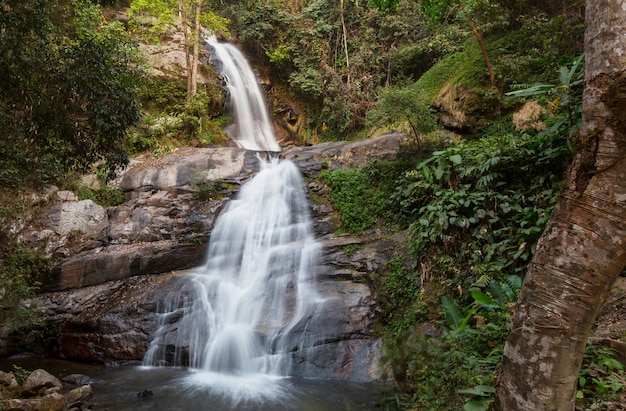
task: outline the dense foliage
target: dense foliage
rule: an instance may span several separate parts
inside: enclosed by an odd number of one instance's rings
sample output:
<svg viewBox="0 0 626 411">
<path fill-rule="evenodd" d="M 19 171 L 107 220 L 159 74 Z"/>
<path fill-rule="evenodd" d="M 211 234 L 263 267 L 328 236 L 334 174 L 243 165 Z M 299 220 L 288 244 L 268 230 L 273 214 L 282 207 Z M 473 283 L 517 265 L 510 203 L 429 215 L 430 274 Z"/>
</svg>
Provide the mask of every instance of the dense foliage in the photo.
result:
<svg viewBox="0 0 626 411">
<path fill-rule="evenodd" d="M 24 300 L 33 297 L 35 291 L 39 285 L 40 276 L 44 274 L 49 268 L 49 259 L 41 252 L 33 252 L 22 246 L 15 246 L 5 250 L 0 250 L 0 257 L 3 261 L 3 267 L 0 271 L 0 324 L 8 323 L 13 326 L 22 326 L 35 320 L 36 311 L 24 303 Z"/>
<path fill-rule="evenodd" d="M 87 2 L 77 1 L 64 3 L 45 0 L 4 2 L 0 14 L 0 128 L 3 132 L 0 148 L 0 186 L 14 188 L 26 184 L 36 185 L 56 181 L 69 171 L 84 171 L 99 160 L 104 160 L 104 167 L 111 172 L 128 161 L 124 145 L 128 128 L 139 120 L 140 114 L 136 101 L 136 83 L 142 71 L 135 62 L 136 48 L 120 23 L 106 23 L 100 13 L 99 7 Z"/>
<path fill-rule="evenodd" d="M 499 110 L 497 94 L 514 82 L 535 81 L 535 76 L 543 77 L 571 56 L 580 53 L 582 34 L 581 2 L 567 0 L 561 9 L 539 2 L 484 1 L 480 0 L 457 2 L 372 1 L 368 2 L 319 0 L 281 2 L 266 0 L 257 2 L 244 1 L 214 2 L 210 7 L 230 18 L 232 31 L 238 33 L 238 39 L 253 60 L 267 71 L 277 86 L 301 103 L 300 109 L 309 117 L 308 132 L 324 139 L 344 138 L 348 135 L 369 126 L 367 115 L 381 95 L 390 97 L 389 92 L 379 90 L 390 86 L 402 105 L 403 113 L 424 113 L 440 89 L 424 92 L 435 93 L 418 104 L 404 104 L 402 90 L 417 80 L 437 62 L 473 42 L 476 52 L 472 66 L 465 64 L 455 74 L 461 78 L 466 70 L 477 72 L 469 85 L 478 87 L 481 95 L 495 92 L 495 98 L 490 98 L 484 112 Z M 495 84 L 490 84 L 485 60 L 467 20 L 472 21 L 482 34 L 495 72 Z M 384 115 L 371 118 L 377 124 Z M 394 115 L 394 120 L 406 114 Z"/>
<path fill-rule="evenodd" d="M 325 170 L 320 177 L 329 187 L 328 199 L 339 214 L 341 230 L 358 234 L 385 224 L 408 232 L 406 250 L 388 263 L 386 274 L 371 280 L 380 306 L 379 331 L 384 340 L 388 364 L 401 388 L 381 406 L 396 409 L 486 410 L 493 398 L 495 374 L 524 271 L 552 209 L 564 170 L 577 146 L 576 134 L 580 116 L 582 25 L 583 2 L 497 1 L 321 0 L 215 0 L 204 2 L 205 22 L 224 37 L 233 36 L 272 83 L 273 91 L 286 95 L 308 119 L 304 133 L 326 139 L 348 138 L 363 130 L 370 135 L 385 129 L 398 129 L 413 136 L 416 144 L 393 163 L 371 162 L 361 169 Z M 187 100 L 187 85 L 177 77 L 142 78 L 136 48 L 121 23 L 107 23 L 92 1 L 7 0 L 0 11 L 0 187 L 22 188 L 60 180 L 70 171 L 84 171 L 96 163 L 103 180 L 131 154 L 149 152 L 158 156 L 177 146 L 219 144 L 225 139 L 221 126 L 229 120 L 221 115 L 225 92 L 213 84 L 199 86 L 197 97 Z M 44 256 L 17 246 L 1 247 L 0 316 L 20 319 L 29 314 L 20 303 L 31 295 L 48 263 Z M 621 389 L 622 367 L 603 349 L 590 344 L 581 373 L 578 394 L 581 404 L 593 410 Z M 157 43 L 175 20 L 177 2 L 129 1 L 132 17 L 126 28 L 144 41 Z M 454 137 L 437 122 L 437 110 L 466 98 L 467 123 L 454 128 Z M 106 187 L 97 192 L 69 183 L 79 196 L 112 206 L 123 200 L 120 192 Z M 0 217 L 20 215 L 25 205 L 0 206 Z M 147 25 L 147 12 L 161 19 Z M 198 188 L 200 194 L 217 190 L 207 186 Z M 139 105 L 144 110 L 144 122 L 139 122 Z M 467 94 L 444 93 L 457 88 Z M 494 72 L 491 80 L 487 56 Z M 120 4 L 107 0 L 99 4 Z"/>
</svg>

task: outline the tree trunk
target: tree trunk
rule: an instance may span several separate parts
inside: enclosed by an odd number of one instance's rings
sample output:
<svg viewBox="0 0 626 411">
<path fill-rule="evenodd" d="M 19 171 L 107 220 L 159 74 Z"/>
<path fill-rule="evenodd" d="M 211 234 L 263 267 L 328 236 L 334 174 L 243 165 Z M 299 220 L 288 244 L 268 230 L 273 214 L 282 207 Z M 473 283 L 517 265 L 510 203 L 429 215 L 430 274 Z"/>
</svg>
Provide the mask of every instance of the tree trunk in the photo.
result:
<svg viewBox="0 0 626 411">
<path fill-rule="evenodd" d="M 622 56 L 623 40 L 626 36 L 626 16 L 621 3 L 610 0 L 587 0 L 585 44 L 585 87 L 583 98 L 582 146 L 567 174 L 558 203 L 539 242 L 537 251 L 529 267 L 512 321 L 511 332 L 505 345 L 497 389 L 496 407 L 500 410 L 554 410 L 561 411 L 574 409 L 577 379 L 587 339 L 597 315 L 603 306 L 612 285 L 626 264 L 626 111 L 626 64 Z"/>
<path fill-rule="evenodd" d="M 467 19 L 471 30 L 478 42 L 482 53 L 485 60 L 490 78 L 491 85 L 495 87 L 495 74 L 492 63 L 490 59 L 484 38 L 473 21 L 468 15 Z"/>
<path fill-rule="evenodd" d="M 199 54 L 199 46 L 200 40 L 199 36 L 200 32 L 200 19 L 202 3 L 202 0 L 197 0 L 195 6 L 196 8 L 195 13 L 194 28 L 192 37 L 193 45 L 193 55 L 191 61 L 191 67 L 188 73 L 189 77 L 188 84 L 189 85 L 187 98 L 189 102 L 197 95 L 197 78 Z"/>
<path fill-rule="evenodd" d="M 340 0 L 340 17 L 342 28 L 343 45 L 346 65 L 346 69 L 347 79 L 346 84 L 350 86 L 351 80 L 350 69 L 348 49 L 347 28 L 346 27 L 344 13 L 344 0 Z"/>
<path fill-rule="evenodd" d="M 460 1 L 459 5 L 462 11 L 465 16 L 469 26 L 474 36 L 477 40 L 487 67 L 490 79 L 491 85 L 495 87 L 495 73 L 493 67 L 486 45 L 486 43 L 482 34 L 472 19 L 471 14 L 467 9 L 464 1 Z"/>
<path fill-rule="evenodd" d="M 179 15 L 180 23 L 182 26 L 184 38 L 184 43 L 183 45 L 185 53 L 185 57 L 187 72 L 187 99 L 189 99 L 189 95 L 191 86 L 190 78 L 191 80 L 191 55 L 190 51 L 189 46 L 191 32 L 189 25 L 188 11 L 184 0 L 179 0 Z"/>
</svg>

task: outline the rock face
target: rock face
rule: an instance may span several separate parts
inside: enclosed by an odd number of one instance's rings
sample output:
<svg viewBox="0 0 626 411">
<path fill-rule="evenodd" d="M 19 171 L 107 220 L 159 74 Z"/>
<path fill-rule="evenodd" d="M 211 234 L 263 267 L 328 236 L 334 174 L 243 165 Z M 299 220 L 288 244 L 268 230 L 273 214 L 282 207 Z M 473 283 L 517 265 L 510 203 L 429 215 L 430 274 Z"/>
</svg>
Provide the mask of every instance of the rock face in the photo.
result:
<svg viewBox="0 0 626 411">
<path fill-rule="evenodd" d="M 156 307 L 185 272 L 173 272 L 200 265 L 215 220 L 226 203 L 258 169 L 259 163 L 255 153 L 236 148 L 181 149 L 160 159 L 136 159 L 117 182 L 125 197 L 124 204 L 105 210 L 89 201 L 79 201 L 70 195 L 57 196 L 44 211 L 45 224 L 24 224 L 20 235 L 26 241 L 46 247 L 51 254 L 65 257 L 52 270 L 42 287 L 47 291 L 39 297 L 48 333 L 53 330 L 53 344 L 62 358 L 110 363 L 140 361 L 156 329 Z M 401 237 L 390 237 L 374 232 L 362 237 L 340 236 L 334 234 L 335 229 L 329 205 L 322 204 L 312 207 L 316 236 L 324 245 L 324 256 L 319 266 L 319 289 L 328 298 L 324 310 L 308 332 L 318 332 L 326 337 L 315 347 L 297 355 L 303 374 L 309 376 L 369 381 L 380 377 L 380 368 L 375 359 L 381 356 L 380 342 L 373 335 L 374 300 L 367 284 L 370 275 L 381 271 L 385 263 L 397 253 Z M 383 161 L 393 159 L 404 137 L 397 133 L 365 141 L 345 143 L 328 143 L 308 148 L 297 147 L 283 152 L 281 156 L 295 162 L 306 177 L 315 178 L 323 168 L 364 164 L 375 156 Z M 0 333 L 0 353 L 5 355 L 23 350 L 23 344 L 15 334 Z M 322 183 L 314 181 L 309 184 L 309 190 L 323 190 Z"/>
</svg>

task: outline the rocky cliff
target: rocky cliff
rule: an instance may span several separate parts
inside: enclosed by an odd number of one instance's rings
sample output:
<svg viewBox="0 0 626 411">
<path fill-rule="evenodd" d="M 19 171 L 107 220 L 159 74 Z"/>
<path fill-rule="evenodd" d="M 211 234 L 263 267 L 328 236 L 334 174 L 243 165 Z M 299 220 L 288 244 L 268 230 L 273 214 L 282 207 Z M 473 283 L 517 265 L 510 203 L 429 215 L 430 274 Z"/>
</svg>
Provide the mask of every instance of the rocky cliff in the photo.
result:
<svg viewBox="0 0 626 411">
<path fill-rule="evenodd" d="M 47 341 L 31 340 L 35 350 L 51 349 L 61 358 L 110 363 L 140 361 L 155 331 L 157 305 L 184 274 L 184 270 L 201 264 L 214 222 L 226 203 L 258 169 L 260 160 L 257 153 L 231 147 L 214 148 L 183 148 L 161 158 L 137 157 L 115 183 L 123 191 L 125 200 L 121 205 L 106 209 L 88 200 L 79 201 L 73 193 L 49 189 L 38 214 L 26 215 L 14 229 L 23 242 L 45 249 L 57 262 L 41 286 L 44 291 L 38 298 L 45 325 L 32 331 L 49 336 Z M 374 232 L 361 237 L 335 234 L 333 209 L 325 202 L 311 206 L 316 236 L 324 245 L 323 259 L 319 263 L 319 288 L 329 300 L 316 323 L 326 338 L 302 357 L 307 375 L 367 381 L 380 377 L 380 369 L 375 360 L 381 356 L 381 345 L 371 329 L 376 304 L 367 283 L 370 275 L 381 271 L 386 261 L 398 252 L 401 239 Z M 405 139 L 401 134 L 389 134 L 378 138 L 355 142 L 327 143 L 310 147 L 297 147 L 284 151 L 280 156 L 297 164 L 308 182 L 308 189 L 322 197 L 328 189 L 317 177 L 324 166 L 332 168 L 363 165 L 370 159 L 391 160 Z M 24 350 L 23 334 L 4 331 L 0 346 L 4 355 Z M 357 253 L 345 253 L 347 245 L 359 245 Z"/>
</svg>

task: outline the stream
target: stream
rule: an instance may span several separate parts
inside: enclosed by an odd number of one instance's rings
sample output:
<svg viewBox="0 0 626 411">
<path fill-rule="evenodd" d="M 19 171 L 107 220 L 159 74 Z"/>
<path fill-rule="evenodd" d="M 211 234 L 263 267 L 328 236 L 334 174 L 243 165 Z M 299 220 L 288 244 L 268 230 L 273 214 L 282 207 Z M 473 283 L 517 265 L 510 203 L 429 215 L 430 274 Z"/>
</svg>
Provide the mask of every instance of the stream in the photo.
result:
<svg viewBox="0 0 626 411">
<path fill-rule="evenodd" d="M 180 367 L 112 366 L 80 363 L 55 359 L 26 356 L 20 356 L 0 360 L 0 370 L 7 372 L 13 371 L 13 363 L 29 371 L 42 368 L 59 378 L 72 374 L 83 374 L 91 378 L 94 394 L 92 410 L 97 411 L 139 411 L 143 410 L 180 411 L 210 410 L 265 411 L 358 411 L 377 410 L 376 404 L 382 400 L 382 391 L 389 387 L 379 383 L 364 384 L 345 381 L 290 378 L 276 378 L 268 385 L 256 378 L 246 381 L 238 377 L 241 384 L 237 398 L 232 396 L 232 386 L 224 375 L 201 372 Z M 220 380 L 229 391 L 221 392 Z M 145 390 L 149 390 L 153 395 L 140 396 Z M 213 384 L 206 384 L 206 379 L 213 379 Z"/>
</svg>

